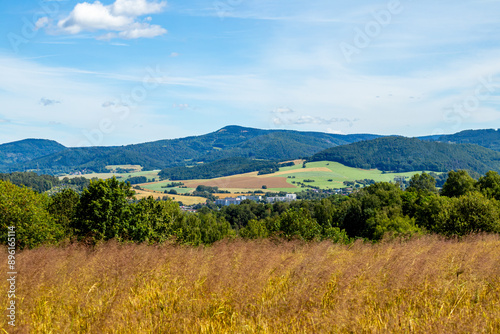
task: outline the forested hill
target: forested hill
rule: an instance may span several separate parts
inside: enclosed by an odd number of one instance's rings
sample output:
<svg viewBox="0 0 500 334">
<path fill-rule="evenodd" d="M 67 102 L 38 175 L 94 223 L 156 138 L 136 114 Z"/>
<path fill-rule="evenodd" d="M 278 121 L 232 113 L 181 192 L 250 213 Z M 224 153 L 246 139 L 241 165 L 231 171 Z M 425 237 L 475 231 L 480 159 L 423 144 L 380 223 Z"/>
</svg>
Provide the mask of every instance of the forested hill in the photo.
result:
<svg viewBox="0 0 500 334">
<path fill-rule="evenodd" d="M 66 147 L 52 140 L 38 139 L 25 139 L 23 140 L 0 145 L 0 169 L 3 167 L 24 162 L 65 150 Z"/>
<path fill-rule="evenodd" d="M 486 129 L 484 130 L 470 130 L 462 131 L 458 133 L 449 135 L 445 135 L 437 136 L 437 138 L 429 138 L 442 142 L 456 143 L 469 144 L 476 144 L 496 151 L 500 151 L 500 130 L 490 129 Z"/>
<path fill-rule="evenodd" d="M 500 153 L 477 145 L 467 144 L 453 144 L 420 140 L 415 138 L 395 137 L 384 137 L 371 140 L 354 143 L 325 150 L 312 156 L 308 161 L 321 161 L 326 160 L 338 162 L 348 166 L 366 169 L 376 168 L 385 171 L 405 172 L 410 171 L 436 171 L 443 172 L 461 169 L 477 172 L 483 174 L 490 170 L 500 171 Z"/>
<path fill-rule="evenodd" d="M 68 172 L 72 170 L 88 169 L 95 171 L 104 171 L 105 165 L 137 164 L 142 166 L 146 169 L 160 169 L 169 167 L 193 165 L 199 162 L 205 163 L 231 157 L 240 157 L 256 159 L 286 160 L 306 157 L 330 147 L 378 137 L 377 135 L 362 134 L 350 135 L 343 135 L 313 132 L 303 132 L 287 130 L 265 130 L 235 126 L 227 126 L 217 131 L 205 135 L 169 140 L 164 140 L 134 145 L 115 147 L 71 148 L 20 164 L 10 164 L 3 171 L 14 171 L 28 169 L 38 169 L 42 172 L 47 173 Z"/>
</svg>

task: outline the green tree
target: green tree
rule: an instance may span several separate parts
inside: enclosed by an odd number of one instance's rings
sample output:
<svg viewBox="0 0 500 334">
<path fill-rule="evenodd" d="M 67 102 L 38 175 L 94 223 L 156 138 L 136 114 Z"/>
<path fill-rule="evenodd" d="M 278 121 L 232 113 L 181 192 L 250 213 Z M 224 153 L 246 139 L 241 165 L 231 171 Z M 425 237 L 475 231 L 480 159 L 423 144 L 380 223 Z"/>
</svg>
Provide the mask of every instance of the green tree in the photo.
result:
<svg viewBox="0 0 500 334">
<path fill-rule="evenodd" d="M 311 216 L 309 211 L 299 208 L 301 209 L 291 209 L 282 214 L 279 219 L 280 230 L 284 233 L 284 237 L 290 239 L 296 237 L 306 240 L 320 239 L 322 230 L 320 225 Z"/>
<path fill-rule="evenodd" d="M 87 188 L 83 191 L 78 205 L 76 211 L 76 218 L 73 222 L 72 226 L 78 236 L 83 238 L 90 237 L 95 241 L 116 238 L 121 240 L 130 238 L 130 232 L 129 224 L 131 216 L 131 207 L 128 202 L 128 199 L 132 199 L 134 194 L 128 183 L 118 181 L 115 177 L 107 180 L 93 180 Z"/>
<path fill-rule="evenodd" d="M 453 206 L 448 219 L 444 221 L 440 232 L 447 235 L 464 235 L 477 232 L 500 232 L 500 220 L 498 208 L 498 202 L 495 200 L 489 200 L 480 193 L 477 192 L 473 193 L 468 193 L 458 198 L 453 198 Z"/>
<path fill-rule="evenodd" d="M 179 232 L 175 228 L 176 224 L 182 221 L 184 215 L 177 203 L 171 200 L 163 201 L 156 201 L 151 195 L 147 198 L 141 200 L 137 203 L 132 205 L 133 216 L 130 221 L 129 228 L 129 234 L 131 239 L 137 242 L 160 243 L 165 241 Z"/>
<path fill-rule="evenodd" d="M 457 171 L 450 171 L 448 174 L 448 178 L 443 187 L 441 193 L 443 196 L 450 197 L 458 197 L 475 190 L 475 185 L 476 181 L 469 175 L 467 171 L 463 170 L 459 170 Z"/>
<path fill-rule="evenodd" d="M 409 184 L 408 190 L 413 191 L 417 191 L 430 192 L 434 193 L 437 192 L 436 187 L 436 182 L 435 178 L 431 176 L 431 175 L 424 172 L 421 174 L 416 174 L 410 179 Z"/>
<path fill-rule="evenodd" d="M 403 205 L 402 196 L 403 192 L 397 184 L 392 184 L 384 182 L 374 184 L 367 187 L 354 194 L 346 201 L 341 203 L 338 218 L 341 222 L 341 228 L 345 229 L 350 237 L 360 237 L 374 239 L 375 235 L 376 220 L 373 220 L 379 211 L 384 209 L 391 219 L 395 217 L 403 215 Z"/>
<path fill-rule="evenodd" d="M 26 248 L 33 248 L 43 244 L 53 244 L 63 239 L 65 235 L 63 227 L 54 221 L 47 210 L 49 200 L 47 196 L 41 195 L 30 189 L 25 187 L 19 187 L 9 182 L 0 180 L 0 227 L 1 239 L 3 243 L 7 243 L 7 228 L 14 225 L 16 234 L 16 246 L 21 249 Z"/>
<path fill-rule="evenodd" d="M 184 215 L 182 220 L 176 222 L 174 226 L 174 234 L 178 241 L 178 242 L 195 246 L 203 244 L 210 244 L 228 237 L 231 237 L 235 235 L 234 230 L 231 229 L 231 225 L 222 217 L 217 217 L 210 213 L 208 214 L 190 214 Z"/>
<path fill-rule="evenodd" d="M 496 172 L 490 171 L 483 177 L 481 177 L 477 183 L 478 188 L 483 194 L 489 198 L 494 198 L 500 201 L 500 175 Z"/>
<path fill-rule="evenodd" d="M 266 222 L 263 220 L 259 220 L 253 219 L 248 222 L 247 226 L 239 231 L 240 236 L 244 238 L 251 239 L 265 238 L 269 236 L 269 232 L 266 226 Z"/>
<path fill-rule="evenodd" d="M 410 236 L 420 232 L 420 230 L 415 223 L 415 218 L 410 218 L 410 217 L 401 215 L 400 211 L 392 212 L 394 208 L 391 210 L 379 210 L 374 217 L 368 219 L 367 223 L 373 231 L 370 239 L 375 240 L 380 240 L 387 234 L 394 236 Z"/>
<path fill-rule="evenodd" d="M 71 228 L 72 222 L 75 216 L 76 211 L 80 198 L 78 193 L 71 189 L 66 189 L 51 197 L 50 203 L 48 207 L 48 210 L 57 223 L 64 227 L 67 235 L 71 235 L 72 233 Z"/>
</svg>

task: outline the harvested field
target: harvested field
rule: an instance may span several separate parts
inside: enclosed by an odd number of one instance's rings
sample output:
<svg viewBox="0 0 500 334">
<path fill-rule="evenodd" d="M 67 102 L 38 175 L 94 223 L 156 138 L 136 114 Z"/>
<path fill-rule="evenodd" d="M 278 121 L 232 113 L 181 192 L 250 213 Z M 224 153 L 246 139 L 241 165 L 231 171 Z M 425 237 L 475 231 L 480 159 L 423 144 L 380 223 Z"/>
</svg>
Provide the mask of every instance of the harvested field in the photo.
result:
<svg viewBox="0 0 500 334">
<path fill-rule="evenodd" d="M 163 199 L 163 196 L 167 196 L 175 201 L 181 201 L 183 204 L 188 205 L 192 205 L 206 202 L 206 198 L 200 197 L 190 196 L 186 196 L 175 194 L 176 195 L 170 194 L 165 194 L 161 192 L 159 192 L 139 190 L 134 189 L 135 193 L 135 198 L 140 200 L 141 199 L 146 198 L 152 195 L 155 199 L 159 197 Z"/>
<path fill-rule="evenodd" d="M 255 176 L 248 176 L 248 174 L 229 177 L 220 178 L 207 180 L 201 180 L 183 181 L 185 185 L 189 188 L 195 188 L 199 185 L 211 186 L 216 187 L 227 189 L 233 188 L 250 189 L 261 189 L 264 184 L 268 188 L 296 188 L 295 186 L 288 183 L 287 178 L 283 177 L 264 177 L 258 176 L 254 172 Z"/>
</svg>

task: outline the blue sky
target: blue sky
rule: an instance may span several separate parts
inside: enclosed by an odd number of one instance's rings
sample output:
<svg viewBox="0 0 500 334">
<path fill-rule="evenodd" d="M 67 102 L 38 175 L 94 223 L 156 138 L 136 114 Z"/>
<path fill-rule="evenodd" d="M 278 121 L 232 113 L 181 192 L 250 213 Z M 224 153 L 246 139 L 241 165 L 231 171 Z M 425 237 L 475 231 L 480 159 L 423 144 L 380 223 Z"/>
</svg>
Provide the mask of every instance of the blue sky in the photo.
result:
<svg viewBox="0 0 500 334">
<path fill-rule="evenodd" d="M 500 0 L 452 1 L 413 1 L 409 0 L 369 1 L 224 0 L 164 1 L 157 0 L 43 1 L 1 1 L 0 8 L 0 143 L 29 138 L 53 139 L 67 146 L 120 145 L 208 133 L 231 124 L 270 129 L 290 129 L 348 134 L 355 133 L 399 134 L 409 136 L 457 132 L 464 129 L 500 128 Z"/>
</svg>

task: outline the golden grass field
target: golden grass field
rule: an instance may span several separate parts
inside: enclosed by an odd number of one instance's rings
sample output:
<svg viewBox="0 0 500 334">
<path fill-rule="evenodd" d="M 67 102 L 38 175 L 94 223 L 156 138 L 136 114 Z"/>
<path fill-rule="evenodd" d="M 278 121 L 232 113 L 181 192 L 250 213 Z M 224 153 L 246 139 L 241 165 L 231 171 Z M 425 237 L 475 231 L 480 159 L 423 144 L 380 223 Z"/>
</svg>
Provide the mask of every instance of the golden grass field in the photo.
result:
<svg viewBox="0 0 500 334">
<path fill-rule="evenodd" d="M 150 190 L 143 190 L 133 189 L 135 193 L 134 197 L 139 200 L 152 196 L 156 199 L 159 197 L 162 198 L 166 196 L 177 201 L 179 201 L 186 205 L 192 205 L 201 203 L 205 203 L 207 199 L 202 197 L 194 196 L 185 196 L 177 194 L 173 195 L 174 194 L 165 194 L 161 192 L 157 192 Z"/>
<path fill-rule="evenodd" d="M 78 244 L 55 248 L 41 248 L 19 252 L 16 261 L 18 269 L 17 292 L 17 327 L 7 327 L 7 317 L 1 317 L 0 324 L 6 333 L 500 333 L 500 237 L 496 235 L 470 236 L 461 242 L 444 240 L 434 236 L 426 236 L 406 241 L 388 241 L 373 245 L 357 242 L 351 245 L 338 245 L 327 242 L 318 243 L 282 242 L 275 240 L 245 241 L 238 239 L 198 248 L 170 245 L 155 246 L 109 243 L 103 244 L 92 250 Z M 4 278 L 1 282 L 0 304 L 7 304 L 7 282 Z"/>
</svg>

